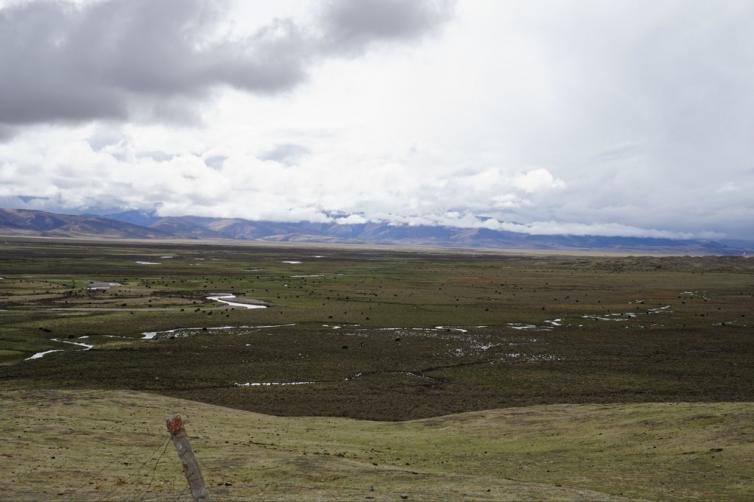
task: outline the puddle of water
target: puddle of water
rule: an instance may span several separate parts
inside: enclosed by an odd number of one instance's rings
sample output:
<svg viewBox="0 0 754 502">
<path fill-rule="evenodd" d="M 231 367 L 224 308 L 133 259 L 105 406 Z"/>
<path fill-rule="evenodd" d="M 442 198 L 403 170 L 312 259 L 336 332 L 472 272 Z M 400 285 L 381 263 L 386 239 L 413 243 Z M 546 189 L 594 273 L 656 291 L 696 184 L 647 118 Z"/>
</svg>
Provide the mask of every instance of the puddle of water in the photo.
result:
<svg viewBox="0 0 754 502">
<path fill-rule="evenodd" d="M 203 327 L 197 327 L 177 328 L 169 330 L 146 332 L 142 332 L 142 340 L 153 340 L 158 338 L 163 335 L 177 334 L 176 336 L 182 337 L 187 336 L 191 332 L 218 331 L 240 329 L 269 329 L 283 327 L 291 327 L 297 325 L 294 323 L 287 323 L 289 324 L 266 325 L 253 325 L 231 326 Z"/>
<path fill-rule="evenodd" d="M 421 379 L 432 380 L 432 378 L 427 376 L 420 373 L 416 373 L 411 371 L 396 371 L 386 370 L 378 373 L 393 374 L 399 374 Z M 355 380 L 360 378 L 364 376 L 364 372 L 358 372 L 342 380 L 346 382 Z M 370 374 L 374 374 L 379 372 L 370 372 Z"/>
<path fill-rule="evenodd" d="M 508 326 L 512 328 L 512 329 L 521 330 L 532 330 L 537 328 L 537 326 L 535 325 L 530 324 L 514 323 L 508 323 Z"/>
<path fill-rule="evenodd" d="M 157 262 L 143 261 L 137 261 L 134 263 L 142 265 L 158 265 L 161 264 Z"/>
<path fill-rule="evenodd" d="M 531 361 L 560 361 L 563 359 L 553 354 L 534 354 L 529 356 L 528 360 Z"/>
<path fill-rule="evenodd" d="M 94 345 L 79 342 L 75 342 L 66 340 L 62 340 L 55 338 L 51 338 L 50 341 L 82 347 L 83 347 L 82 351 L 87 351 L 93 349 Z M 24 360 L 31 360 L 40 359 L 45 356 L 51 353 L 60 352 L 64 351 L 61 349 L 54 349 L 36 353 Z M 87 338 L 85 337 L 78 337 L 81 338 Z"/>
<path fill-rule="evenodd" d="M 467 329 L 459 328 L 455 328 L 443 326 L 435 326 L 434 330 L 447 330 L 459 332 L 463 333 L 467 333 L 468 331 Z"/>
<path fill-rule="evenodd" d="M 709 299 L 707 296 L 700 292 L 696 291 L 684 291 L 679 294 L 679 297 L 694 298 L 699 298 L 703 300 L 708 301 Z"/>
<path fill-rule="evenodd" d="M 520 361 L 529 362 L 552 361 L 561 361 L 561 358 L 553 354 L 527 354 L 515 352 L 503 354 L 504 358 L 522 360 Z"/>
<path fill-rule="evenodd" d="M 111 288 L 116 287 L 122 286 L 122 284 L 117 282 L 90 281 L 89 282 L 88 290 L 107 290 Z"/>
<path fill-rule="evenodd" d="M 53 350 L 49 350 L 41 352 L 36 353 L 29 357 L 24 360 L 33 360 L 40 359 L 45 356 L 51 353 L 59 352 L 63 352 L 63 350 L 61 349 L 51 349 Z"/>
<path fill-rule="evenodd" d="M 671 304 L 659 307 L 651 308 L 644 312 L 626 312 L 620 313 L 598 314 L 589 314 L 580 316 L 584 319 L 599 321 L 603 321 L 624 322 L 638 317 L 638 315 L 650 315 L 666 313 L 672 313 Z"/>
<path fill-rule="evenodd" d="M 600 315 L 583 315 L 582 318 L 590 320 L 605 321 L 614 321 L 618 322 L 625 321 L 638 317 L 636 313 L 629 312 L 627 313 L 615 313 Z"/>
<path fill-rule="evenodd" d="M 548 326 L 544 327 L 540 327 L 536 325 L 532 324 L 518 323 L 507 323 L 508 326 L 513 329 L 523 331 L 551 331 L 553 328 Z"/>
<path fill-rule="evenodd" d="M 237 387 L 253 387 L 276 386 L 287 386 L 304 385 L 317 383 L 312 381 L 300 381 L 298 382 L 257 382 L 235 383 L 234 386 Z"/>
<path fill-rule="evenodd" d="M 486 351 L 496 346 L 497 345 L 492 343 L 488 343 L 486 344 L 476 344 L 471 346 L 473 349 L 482 351 Z"/>
<path fill-rule="evenodd" d="M 302 264 L 302 261 L 294 260 L 284 260 L 280 262 L 286 264 Z"/>
<path fill-rule="evenodd" d="M 58 343 L 62 343 L 67 344 L 83 347 L 85 352 L 86 351 L 91 350 L 94 346 L 94 345 L 77 342 L 70 341 L 66 340 L 62 340 L 54 338 L 51 339 L 51 341 L 54 341 Z"/>
<path fill-rule="evenodd" d="M 206 299 L 219 302 L 233 307 L 237 307 L 249 309 L 262 309 L 267 308 L 265 305 L 251 304 L 228 301 L 237 297 L 233 294 L 227 293 L 223 293 L 212 296 L 208 296 Z"/>
<path fill-rule="evenodd" d="M 713 324 L 713 326 L 720 327 L 746 328 L 749 325 L 741 323 L 740 322 L 736 320 L 731 320 L 733 321 L 727 321 L 717 322 Z"/>
</svg>

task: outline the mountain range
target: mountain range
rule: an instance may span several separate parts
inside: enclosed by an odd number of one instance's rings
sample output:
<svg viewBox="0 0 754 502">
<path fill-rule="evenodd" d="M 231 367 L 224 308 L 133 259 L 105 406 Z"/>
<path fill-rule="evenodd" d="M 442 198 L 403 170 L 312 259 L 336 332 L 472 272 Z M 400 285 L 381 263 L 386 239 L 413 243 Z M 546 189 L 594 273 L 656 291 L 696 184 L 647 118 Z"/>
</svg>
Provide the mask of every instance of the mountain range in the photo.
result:
<svg viewBox="0 0 754 502">
<path fill-rule="evenodd" d="M 564 235 L 538 235 L 485 229 L 422 225 L 414 226 L 379 223 L 345 224 L 329 223 L 253 221 L 236 218 L 217 218 L 190 216 L 162 217 L 148 212 L 128 211 L 99 216 L 91 215 L 71 215 L 24 209 L 0 209 L 0 235 L 83 238 L 142 239 L 189 239 L 196 240 L 221 239 L 274 242 L 383 244 L 398 245 L 468 248 L 486 248 L 544 250 L 593 250 L 631 252 L 651 252 L 681 254 L 741 255 L 754 251 L 754 242 L 639 237 Z"/>
</svg>

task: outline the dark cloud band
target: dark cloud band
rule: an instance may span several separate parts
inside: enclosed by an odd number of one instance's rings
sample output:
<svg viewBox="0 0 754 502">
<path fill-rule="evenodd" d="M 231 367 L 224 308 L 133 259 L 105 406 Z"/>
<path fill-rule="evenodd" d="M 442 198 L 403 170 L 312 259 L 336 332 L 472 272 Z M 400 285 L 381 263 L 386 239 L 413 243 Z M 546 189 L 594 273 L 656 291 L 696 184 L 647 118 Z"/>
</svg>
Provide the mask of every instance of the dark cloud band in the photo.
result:
<svg viewBox="0 0 754 502">
<path fill-rule="evenodd" d="M 192 120 L 185 110 L 197 98 L 204 98 L 213 88 L 225 85 L 255 93 L 273 93 L 290 90 L 305 80 L 310 66 L 323 58 L 363 52 L 370 44 L 416 39 L 436 29 L 448 16 L 452 6 L 446 1 L 418 0 L 397 0 L 331 1 L 323 8 L 319 27 L 303 28 L 291 19 L 276 19 L 242 40 L 222 40 L 208 45 L 204 38 L 227 16 L 227 10 L 208 0 L 110 0 L 79 6 L 68 3 L 46 1 L 18 4 L 0 10 L 0 123 L 19 124 L 61 121 L 82 121 L 101 118 L 124 119 L 146 116 L 178 121 Z"/>
</svg>

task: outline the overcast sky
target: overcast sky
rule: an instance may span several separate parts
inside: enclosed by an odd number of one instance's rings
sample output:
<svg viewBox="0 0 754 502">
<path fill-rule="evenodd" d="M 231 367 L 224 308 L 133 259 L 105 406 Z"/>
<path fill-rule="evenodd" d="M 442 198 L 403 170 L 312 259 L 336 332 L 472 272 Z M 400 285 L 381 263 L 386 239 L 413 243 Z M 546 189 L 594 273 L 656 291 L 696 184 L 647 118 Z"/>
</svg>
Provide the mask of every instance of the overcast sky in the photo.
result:
<svg viewBox="0 0 754 502">
<path fill-rule="evenodd" d="M 608 0 L 597 1 L 369 0 L 294 1 L 110 0 L 47 2 L 0 0 L 0 206 L 36 208 L 65 212 L 155 209 L 162 215 L 196 215 L 294 221 L 428 223 L 546 233 L 688 237 L 754 238 L 754 1 Z"/>
</svg>

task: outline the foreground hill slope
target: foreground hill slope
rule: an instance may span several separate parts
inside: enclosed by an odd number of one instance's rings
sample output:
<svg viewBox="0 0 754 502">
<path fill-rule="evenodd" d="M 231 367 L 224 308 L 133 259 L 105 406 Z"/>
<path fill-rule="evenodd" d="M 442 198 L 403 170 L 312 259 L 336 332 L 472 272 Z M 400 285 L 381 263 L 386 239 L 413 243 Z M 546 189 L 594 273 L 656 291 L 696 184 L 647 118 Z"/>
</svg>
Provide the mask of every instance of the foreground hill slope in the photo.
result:
<svg viewBox="0 0 754 502">
<path fill-rule="evenodd" d="M 217 500 L 403 500 L 752 500 L 754 492 L 750 463 L 754 450 L 754 403 L 670 403 L 611 405 L 549 405 L 486 411 L 405 422 L 373 422 L 339 418 L 275 417 L 149 394 L 126 391 L 14 390 L 0 387 L 1 433 L 0 454 L 5 466 L 0 472 L 1 500 L 191 500 L 163 423 L 167 414 L 179 413 L 183 415 L 212 497 Z"/>
</svg>

